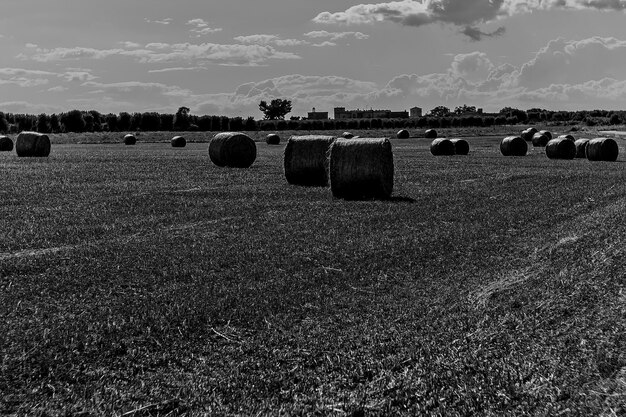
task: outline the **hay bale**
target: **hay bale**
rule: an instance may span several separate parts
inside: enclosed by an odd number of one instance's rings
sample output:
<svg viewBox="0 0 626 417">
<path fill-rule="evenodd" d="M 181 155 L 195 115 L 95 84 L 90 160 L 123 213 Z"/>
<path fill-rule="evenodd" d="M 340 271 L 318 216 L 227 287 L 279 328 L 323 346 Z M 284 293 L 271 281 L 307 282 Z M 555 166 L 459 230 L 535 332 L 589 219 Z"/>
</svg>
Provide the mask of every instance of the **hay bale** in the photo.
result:
<svg viewBox="0 0 626 417">
<path fill-rule="evenodd" d="M 403 129 L 399 131 L 398 131 L 396 135 L 397 138 L 400 139 L 408 139 L 410 136 L 409 130 Z"/>
<path fill-rule="evenodd" d="M 278 134 L 274 133 L 270 134 L 269 133 L 266 137 L 266 144 L 271 145 L 279 145 L 280 143 L 280 137 Z"/>
<path fill-rule="evenodd" d="M 584 138 L 580 138 L 582 139 L 579 139 L 574 142 L 576 147 L 576 158 L 586 158 L 586 150 L 588 145 L 589 139 Z"/>
<path fill-rule="evenodd" d="M 346 139 L 350 139 L 354 138 L 354 135 L 352 133 L 348 132 L 343 132 L 341 136 Z"/>
<path fill-rule="evenodd" d="M 539 132 L 538 132 L 533 135 L 532 139 L 532 143 L 533 147 L 545 147 L 548 143 L 551 140 L 546 135 Z"/>
<path fill-rule="evenodd" d="M 181 148 L 186 146 L 186 139 L 182 136 L 174 136 L 171 140 L 171 145 L 172 147 Z"/>
<path fill-rule="evenodd" d="M 573 141 L 569 140 L 565 138 L 555 138 L 548 142 L 545 148 L 546 152 L 546 156 L 550 159 L 574 159 L 576 155 L 576 146 Z"/>
<path fill-rule="evenodd" d="M 531 127 L 522 131 L 520 136 L 521 136 L 522 139 L 528 142 L 532 141 L 533 137 L 538 131 L 536 128 L 532 127 Z"/>
<path fill-rule="evenodd" d="M 432 139 L 438 138 L 437 137 L 437 132 L 433 129 L 429 129 L 425 131 L 425 138 Z"/>
<path fill-rule="evenodd" d="M 344 199 L 352 200 L 375 199 L 387 199 L 392 195 L 394 179 L 394 167 L 392 147 L 390 141 L 385 138 L 360 138 L 351 140 L 339 139 L 334 142 L 330 149 L 330 183 L 333 196 Z"/>
<path fill-rule="evenodd" d="M 310 136 L 292 136 L 288 141 L 284 153 L 284 171 L 288 184 L 307 186 L 328 186 L 328 154 L 330 147 L 336 138 L 332 136 L 308 135 Z"/>
<path fill-rule="evenodd" d="M 546 130 L 542 130 L 538 132 L 548 137 L 549 140 L 553 139 L 553 136 L 551 132 Z"/>
<path fill-rule="evenodd" d="M 0 137 L 0 151 L 8 151 L 8 152 L 12 151 L 14 146 L 13 141 L 8 137 L 3 135 L 1 136 Z"/>
<path fill-rule="evenodd" d="M 562 135 L 558 136 L 558 138 L 570 140 L 570 141 L 575 142 L 575 137 L 570 134 L 564 134 L 566 135 Z"/>
<path fill-rule="evenodd" d="M 250 137 L 242 133 L 236 132 L 223 132 L 215 135 L 211 140 L 209 144 L 209 155 L 212 162 L 219 167 L 246 168 L 250 167 L 256 159 L 256 144 Z"/>
<path fill-rule="evenodd" d="M 432 141 L 430 148 L 431 154 L 435 156 L 448 155 L 455 155 L 455 146 L 449 139 L 443 138 L 439 138 Z"/>
<path fill-rule="evenodd" d="M 454 138 L 456 139 L 450 139 L 450 141 L 454 146 L 456 155 L 468 155 L 470 150 L 470 146 L 468 142 L 466 140 L 462 139 Z"/>
<path fill-rule="evenodd" d="M 18 157 L 48 157 L 51 149 L 51 143 L 49 138 L 47 135 L 34 132 L 22 132 L 17 135 L 15 148 Z"/>
<path fill-rule="evenodd" d="M 124 144 L 127 145 L 135 145 L 136 143 L 136 138 L 134 135 L 130 134 L 126 134 L 124 137 Z"/>
<path fill-rule="evenodd" d="M 525 156 L 528 150 L 528 146 L 525 140 L 518 136 L 510 136 L 503 139 L 500 145 L 500 150 L 503 156 Z"/>
<path fill-rule="evenodd" d="M 616 161 L 619 154 L 619 148 L 617 143 L 614 139 L 608 138 L 597 138 L 589 140 L 586 150 L 587 159 L 591 161 Z"/>
</svg>

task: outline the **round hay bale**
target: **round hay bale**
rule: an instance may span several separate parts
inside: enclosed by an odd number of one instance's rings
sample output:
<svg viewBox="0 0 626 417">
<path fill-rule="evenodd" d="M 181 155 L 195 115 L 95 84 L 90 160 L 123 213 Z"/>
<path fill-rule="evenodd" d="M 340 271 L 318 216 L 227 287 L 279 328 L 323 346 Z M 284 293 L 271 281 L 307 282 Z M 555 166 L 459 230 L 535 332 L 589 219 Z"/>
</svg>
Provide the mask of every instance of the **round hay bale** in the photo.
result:
<svg viewBox="0 0 626 417">
<path fill-rule="evenodd" d="M 12 140 L 8 137 L 3 135 L 1 136 L 0 137 L 0 151 L 7 151 L 9 152 L 13 150 L 14 144 Z"/>
<path fill-rule="evenodd" d="M 546 130 L 542 130 L 538 132 L 548 137 L 549 140 L 553 139 L 553 136 L 551 132 Z"/>
<path fill-rule="evenodd" d="M 51 149 L 51 143 L 49 138 L 47 135 L 34 132 L 22 132 L 17 135 L 15 148 L 18 157 L 48 157 Z"/>
<path fill-rule="evenodd" d="M 456 155 L 468 155 L 470 150 L 470 146 L 468 142 L 466 140 L 462 139 L 454 138 L 456 139 L 450 139 L 450 141 L 454 146 Z"/>
<path fill-rule="evenodd" d="M 551 140 L 546 135 L 539 132 L 538 132 L 533 135 L 532 139 L 532 143 L 533 147 L 545 147 L 548 143 Z"/>
<path fill-rule="evenodd" d="M 385 138 L 360 138 L 351 140 L 339 139 L 334 142 L 330 149 L 330 178 L 331 190 L 334 197 L 350 200 L 377 199 L 387 199 L 392 195 L 394 179 L 394 167 L 392 147 L 390 141 Z"/>
<path fill-rule="evenodd" d="M 409 130 L 403 129 L 399 131 L 398 131 L 396 135 L 397 138 L 400 139 L 408 139 L 410 136 Z"/>
<path fill-rule="evenodd" d="M 215 135 L 211 140 L 209 144 L 209 155 L 212 162 L 219 167 L 243 168 L 247 168 L 252 165 L 256 158 L 257 151 L 255 142 L 248 136 L 242 133 L 236 132 L 223 132 Z"/>
<path fill-rule="evenodd" d="M 587 159 L 591 161 L 616 161 L 619 154 L 619 148 L 617 143 L 614 139 L 608 138 L 597 138 L 589 140 L 586 150 Z"/>
<path fill-rule="evenodd" d="M 354 138 L 354 135 L 352 133 L 348 132 L 343 132 L 341 136 L 346 139 L 350 139 Z"/>
<path fill-rule="evenodd" d="M 570 141 L 574 142 L 575 140 L 574 136 L 573 136 L 570 134 L 564 134 L 566 135 L 562 135 L 558 136 L 558 138 L 570 140 Z"/>
<path fill-rule="evenodd" d="M 576 147 L 576 158 L 586 158 L 586 150 L 590 139 L 582 138 L 580 139 L 579 139 L 574 142 Z"/>
<path fill-rule="evenodd" d="M 126 134 L 128 135 L 125 135 L 123 140 L 125 145 L 135 145 L 136 143 L 136 138 L 135 136 L 131 134 Z"/>
<path fill-rule="evenodd" d="M 500 145 L 500 150 L 503 156 L 525 156 L 528 150 L 528 146 L 525 140 L 518 136 L 510 136 L 503 139 Z"/>
<path fill-rule="evenodd" d="M 284 153 L 284 171 L 287 182 L 292 185 L 313 186 L 328 186 L 329 181 L 328 176 L 328 154 L 330 147 L 335 140 L 334 136 L 307 135 L 309 136 L 292 136 L 288 141 Z"/>
<path fill-rule="evenodd" d="M 532 141 L 533 137 L 538 131 L 536 128 L 532 127 L 531 127 L 522 131 L 521 135 L 521 138 L 528 142 Z"/>
<path fill-rule="evenodd" d="M 432 155 L 437 156 L 446 155 L 446 156 L 455 154 L 455 146 L 449 139 L 443 138 L 440 138 L 433 140 L 431 144 L 430 149 Z"/>
<path fill-rule="evenodd" d="M 274 133 L 270 134 L 269 133 L 266 137 L 266 144 L 271 145 L 279 145 L 280 143 L 280 137 L 278 134 Z"/>
<path fill-rule="evenodd" d="M 171 140 L 171 145 L 172 147 L 181 148 L 186 146 L 186 139 L 182 136 L 174 136 Z"/>
<path fill-rule="evenodd" d="M 437 132 L 433 129 L 429 129 L 425 131 L 425 138 L 432 139 L 438 138 L 437 137 Z"/>
<path fill-rule="evenodd" d="M 574 159 L 576 155 L 576 146 L 573 141 L 569 140 L 565 138 L 555 138 L 548 142 L 545 148 L 546 152 L 546 156 L 550 159 Z"/>
</svg>

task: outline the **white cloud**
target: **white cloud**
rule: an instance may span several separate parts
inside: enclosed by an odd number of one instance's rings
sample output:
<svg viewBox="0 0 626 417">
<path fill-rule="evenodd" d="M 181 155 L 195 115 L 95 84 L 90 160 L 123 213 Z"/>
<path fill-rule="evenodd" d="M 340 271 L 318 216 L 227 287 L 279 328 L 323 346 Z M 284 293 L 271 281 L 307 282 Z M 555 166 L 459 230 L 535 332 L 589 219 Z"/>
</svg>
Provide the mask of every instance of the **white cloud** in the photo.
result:
<svg viewBox="0 0 626 417">
<path fill-rule="evenodd" d="M 281 39 L 278 35 L 268 34 L 253 34 L 255 35 L 238 36 L 233 39 L 239 43 L 246 44 L 266 45 L 287 46 L 292 46 L 307 45 L 308 43 L 307 41 L 295 39 Z"/>
<path fill-rule="evenodd" d="M 214 33 L 219 32 L 223 30 L 222 28 L 211 28 L 208 22 L 200 18 L 189 20 L 186 24 L 194 27 L 189 31 L 197 37 L 199 37 Z"/>
<path fill-rule="evenodd" d="M 413 26 L 417 27 L 435 23 L 442 23 L 465 27 L 462 33 L 474 40 L 479 40 L 486 36 L 496 36 L 504 33 L 504 28 L 499 28 L 492 32 L 484 32 L 475 27 L 479 25 L 517 14 L 543 10 L 560 9 L 615 11 L 626 10 L 626 0 L 421 0 L 402 0 L 373 4 L 358 4 L 343 11 L 335 12 L 324 11 L 316 16 L 312 21 L 322 24 L 371 24 L 381 22 L 391 22 L 407 26 Z"/>
<path fill-rule="evenodd" d="M 359 40 L 369 39 L 369 35 L 367 35 L 361 32 L 330 32 L 323 30 L 316 31 L 312 31 L 304 34 L 304 36 L 309 38 L 316 39 L 322 38 L 323 39 L 327 39 L 331 41 L 335 41 L 343 39 L 352 38 Z"/>
<path fill-rule="evenodd" d="M 174 20 L 171 18 L 166 18 L 159 20 L 151 20 L 147 18 L 143 19 L 148 23 L 152 23 L 164 25 L 168 25 Z"/>
<path fill-rule="evenodd" d="M 90 59 L 104 59 L 114 56 L 125 56 L 134 58 L 140 62 L 149 64 L 158 63 L 178 63 L 182 62 L 195 63 L 196 65 L 209 64 L 247 66 L 256 66 L 264 64 L 268 61 L 274 59 L 284 60 L 301 59 L 297 54 L 278 50 L 272 46 L 266 45 L 221 44 L 207 43 L 198 44 L 186 43 L 172 44 L 160 43 L 151 43 L 146 45 L 144 49 L 100 49 L 80 47 L 70 48 L 56 48 L 50 49 L 38 48 L 31 54 L 20 54 L 19 58 L 23 60 L 33 60 L 39 62 L 51 62 Z"/>
</svg>

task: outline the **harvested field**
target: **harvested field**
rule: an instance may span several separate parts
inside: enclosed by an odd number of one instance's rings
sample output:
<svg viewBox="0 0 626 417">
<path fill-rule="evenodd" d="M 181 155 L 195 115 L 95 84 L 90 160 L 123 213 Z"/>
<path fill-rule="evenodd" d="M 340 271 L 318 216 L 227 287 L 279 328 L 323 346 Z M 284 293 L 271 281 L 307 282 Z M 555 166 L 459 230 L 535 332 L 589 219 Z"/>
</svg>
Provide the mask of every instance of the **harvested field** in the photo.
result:
<svg viewBox="0 0 626 417">
<path fill-rule="evenodd" d="M 0 153 L 0 207 L 3 224 L 0 245 L 0 415 L 265 415 L 270 414 L 443 415 L 620 415 L 626 412 L 626 339 L 624 271 L 626 264 L 626 172 L 623 168 L 626 140 L 616 139 L 620 149 L 617 163 L 592 162 L 582 159 L 552 162 L 536 149 L 523 158 L 502 158 L 499 147 L 503 135 L 465 137 L 472 149 L 471 155 L 433 158 L 425 138 L 393 139 L 394 191 L 388 201 L 349 201 L 333 198 L 329 187 L 289 187 L 282 168 L 285 144 L 258 147 L 257 159 L 249 169 L 221 169 L 210 162 L 206 141 L 187 131 L 185 152 L 170 147 L 171 132 L 155 143 L 147 143 L 148 134 L 137 135 L 137 146 L 123 146 L 119 134 L 107 144 L 66 144 L 86 139 L 51 135 L 54 150 L 48 158 L 19 158 L 8 152 Z"/>
</svg>

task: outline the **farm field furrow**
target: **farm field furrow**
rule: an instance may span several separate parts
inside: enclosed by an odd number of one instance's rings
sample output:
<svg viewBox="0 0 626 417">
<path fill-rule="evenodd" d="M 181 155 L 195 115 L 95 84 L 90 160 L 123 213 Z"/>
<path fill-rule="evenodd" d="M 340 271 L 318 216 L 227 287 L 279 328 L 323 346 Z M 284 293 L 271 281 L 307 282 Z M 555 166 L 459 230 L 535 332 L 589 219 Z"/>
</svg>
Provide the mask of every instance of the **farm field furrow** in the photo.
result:
<svg viewBox="0 0 626 417">
<path fill-rule="evenodd" d="M 257 159 L 249 169 L 218 168 L 209 161 L 206 143 L 190 141 L 185 148 L 171 148 L 168 143 L 92 144 L 53 143 L 51 157 L 27 159 L 0 153 L 0 353 L 0 415 L 119 415 L 146 407 L 134 415 L 377 414 L 508 415 L 619 415 L 626 412 L 626 164 L 626 142 L 618 139 L 621 157 L 615 163 L 547 159 L 542 147 L 525 157 L 503 157 L 498 148 L 500 137 L 466 138 L 472 147 L 468 156 L 433 157 L 427 139 L 392 140 L 396 181 L 391 201 L 346 201 L 333 198 L 329 188 L 289 186 L 282 171 L 284 143 L 275 147 L 257 142 Z"/>
</svg>

